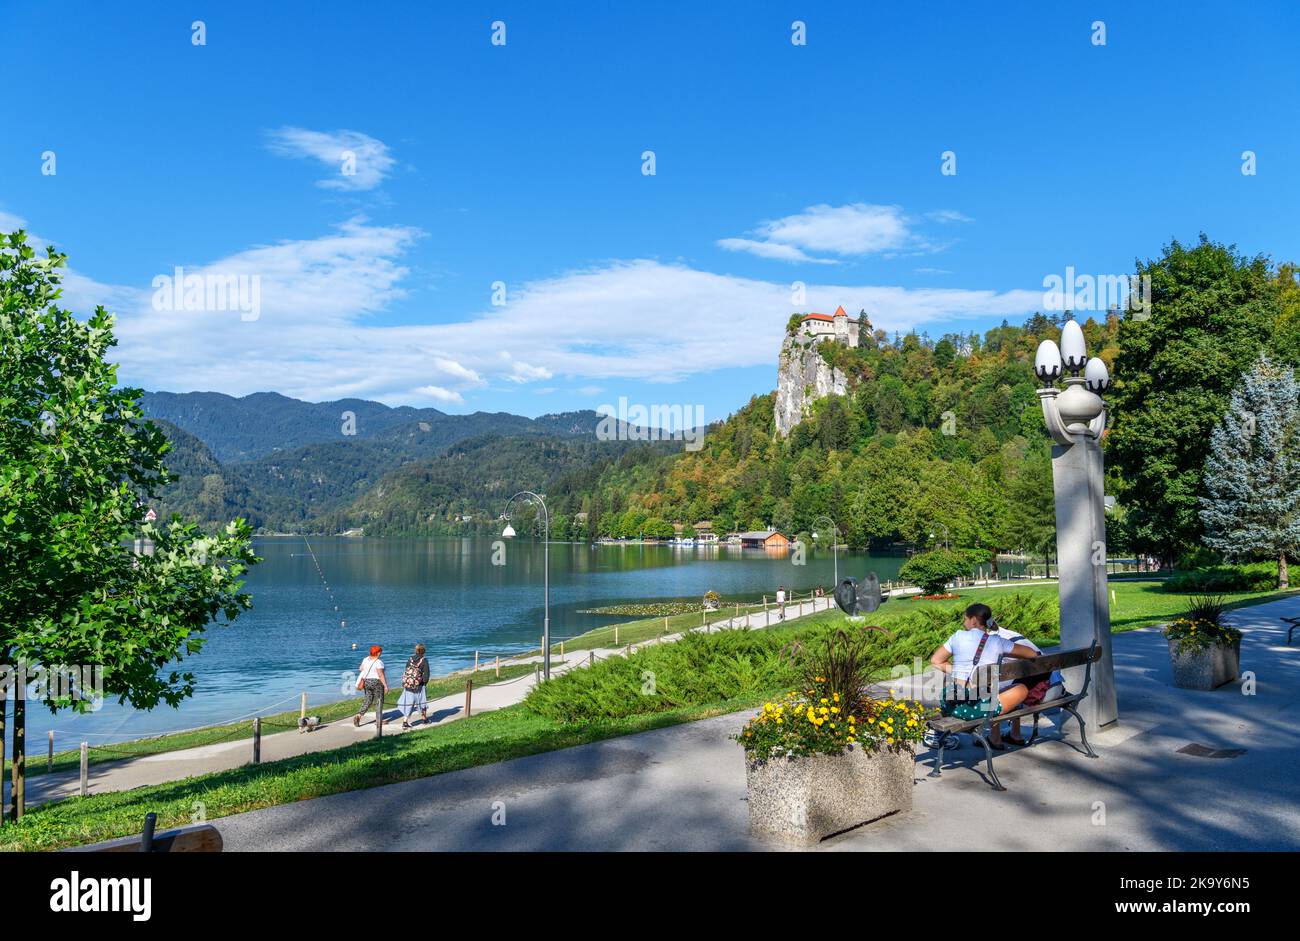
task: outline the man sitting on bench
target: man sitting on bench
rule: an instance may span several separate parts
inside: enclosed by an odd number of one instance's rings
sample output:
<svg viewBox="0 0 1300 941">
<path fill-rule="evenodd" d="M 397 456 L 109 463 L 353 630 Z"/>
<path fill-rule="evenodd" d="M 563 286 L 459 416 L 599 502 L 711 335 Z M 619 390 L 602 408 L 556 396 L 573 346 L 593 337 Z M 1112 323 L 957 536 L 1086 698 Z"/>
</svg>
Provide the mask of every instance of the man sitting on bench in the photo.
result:
<svg viewBox="0 0 1300 941">
<path fill-rule="evenodd" d="M 1032 658 L 1039 655 L 1038 649 L 1023 643 L 1016 643 L 999 635 L 990 607 L 981 603 L 972 603 L 964 612 L 964 629 L 956 632 L 933 653 L 930 664 L 937 670 L 949 674 L 960 683 L 965 683 L 977 667 L 999 662 L 1003 657 Z M 1027 679 L 1002 683 L 998 695 L 1000 705 L 999 714 L 1010 712 L 1019 707 L 1030 693 L 1030 687 L 1023 685 Z M 999 750 L 1006 749 L 1001 741 L 1000 722 L 994 722 L 992 726 L 989 742 L 990 747 Z"/>
</svg>

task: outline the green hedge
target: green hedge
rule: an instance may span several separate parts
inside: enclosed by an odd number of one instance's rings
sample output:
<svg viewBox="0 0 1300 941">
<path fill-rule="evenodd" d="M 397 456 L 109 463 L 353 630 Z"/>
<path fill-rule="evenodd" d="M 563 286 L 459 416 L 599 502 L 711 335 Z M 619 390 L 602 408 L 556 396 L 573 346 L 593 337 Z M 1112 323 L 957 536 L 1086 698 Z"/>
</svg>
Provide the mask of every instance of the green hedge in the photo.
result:
<svg viewBox="0 0 1300 941">
<path fill-rule="evenodd" d="M 1163 589 L 1170 592 L 1185 593 L 1263 591 L 1274 590 L 1277 586 L 1277 565 L 1271 561 L 1241 565 L 1227 565 L 1202 568 L 1176 575 L 1163 582 Z"/>
</svg>

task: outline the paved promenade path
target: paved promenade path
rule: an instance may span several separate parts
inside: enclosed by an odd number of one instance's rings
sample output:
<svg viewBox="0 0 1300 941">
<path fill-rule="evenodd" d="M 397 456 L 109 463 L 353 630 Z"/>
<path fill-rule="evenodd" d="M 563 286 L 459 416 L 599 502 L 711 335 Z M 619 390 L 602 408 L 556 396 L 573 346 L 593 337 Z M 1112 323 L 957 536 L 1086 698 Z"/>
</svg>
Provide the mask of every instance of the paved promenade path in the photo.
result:
<svg viewBox="0 0 1300 941">
<path fill-rule="evenodd" d="M 1300 596 L 1233 611 L 1230 619 L 1244 631 L 1240 666 L 1255 677 L 1254 696 L 1233 683 L 1209 693 L 1172 687 L 1166 640 L 1154 628 L 1113 636 L 1121 718 L 1117 726 L 1088 736 L 1100 758 L 1083 755 L 1072 720 L 1062 740 L 1051 723 L 1044 721 L 1045 741 L 997 757 L 1000 778 L 1009 791 L 995 793 L 982 778 L 983 751 L 966 740 L 941 778 L 926 777 L 928 750 L 918 755 L 914 810 L 825 841 L 821 850 L 906 850 L 948 848 L 1019 850 L 1300 850 L 1300 654 L 1300 643 L 1287 648 L 1279 616 L 1300 614 Z M 727 736 L 741 727 L 746 712 L 407 782 L 260 810 L 215 820 L 229 850 L 726 850 L 765 848 L 748 836 L 743 754 Z M 1236 757 L 1202 758 L 1180 750 L 1191 744 L 1245 751 Z M 492 824 L 498 810 L 505 813 L 505 826 Z"/>
<path fill-rule="evenodd" d="M 179 780 L 202 774 L 240 767 L 251 760 L 252 738 L 241 739 L 109 762 L 93 763 L 89 769 L 89 794 L 96 794 Z M 261 760 L 265 762 L 343 747 L 375 737 L 374 715 L 368 715 L 357 728 L 349 719 L 333 721 L 307 734 L 294 730 L 261 736 Z M 521 703 L 536 682 L 533 674 L 474 688 L 470 705 L 474 715 Z M 385 711 L 383 734 L 414 734 L 431 727 L 464 717 L 464 691 L 429 701 L 429 723 L 415 722 L 410 733 L 401 732 L 401 715 L 394 705 Z M 28 776 L 26 784 L 26 800 L 29 807 L 79 793 L 78 771 Z M 763 628 L 766 620 L 773 626 L 827 610 L 835 604 L 829 596 L 786 605 L 785 622 L 779 620 L 774 604 L 766 617 L 762 613 L 752 616 L 752 627 Z M 624 654 L 626 646 L 615 648 L 569 651 L 562 657 L 553 652 L 551 658 L 553 676 L 588 664 L 593 653 L 597 660 Z M 713 631 L 746 626 L 749 616 L 744 615 L 695 629 Z M 632 645 L 633 649 L 680 639 L 680 632 Z M 540 661 L 541 655 L 511 659 L 512 664 Z M 10 783 L 7 774 L 2 788 L 6 807 Z M 29 764 L 44 760 L 42 755 L 28 755 Z"/>
</svg>

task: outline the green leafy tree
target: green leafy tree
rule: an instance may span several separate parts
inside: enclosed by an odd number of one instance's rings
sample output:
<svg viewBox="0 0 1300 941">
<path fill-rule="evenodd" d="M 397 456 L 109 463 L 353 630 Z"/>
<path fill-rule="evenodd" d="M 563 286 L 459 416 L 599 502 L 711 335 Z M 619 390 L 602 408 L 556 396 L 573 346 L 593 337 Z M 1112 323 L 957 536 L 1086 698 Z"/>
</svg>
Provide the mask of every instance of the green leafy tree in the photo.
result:
<svg viewBox="0 0 1300 941">
<path fill-rule="evenodd" d="M 970 574 L 974 564 L 970 551 L 938 549 L 914 554 L 900 567 L 899 578 L 918 586 L 924 595 L 942 594 L 949 583 L 956 579 Z"/>
<path fill-rule="evenodd" d="M 1115 385 L 1109 399 L 1114 417 L 1107 438 L 1107 459 L 1118 471 L 1127 495 L 1127 525 L 1135 547 L 1171 561 L 1198 542 L 1201 535 L 1198 500 L 1201 494 L 1206 440 L 1227 406 L 1232 389 L 1268 342 L 1279 316 L 1278 292 L 1263 256 L 1248 258 L 1203 236 L 1191 248 L 1173 240 L 1159 259 L 1138 265 L 1137 275 L 1150 277 L 1151 316 L 1121 321 L 1118 334 L 1120 350 L 1114 362 Z"/>
<path fill-rule="evenodd" d="M 1200 516 L 1205 529 L 1205 543 L 1234 560 L 1261 556 L 1277 560 L 1279 589 L 1289 587 L 1287 555 L 1300 547 L 1300 390 L 1292 368 L 1275 365 L 1263 354 L 1233 393 L 1228 410 L 1211 435 L 1211 450 L 1205 466 L 1206 496 L 1200 500 Z"/>
<path fill-rule="evenodd" d="M 113 344 L 112 319 L 101 306 L 85 323 L 56 306 L 65 256 L 50 249 L 39 259 L 21 231 L 0 240 L 0 662 L 47 668 L 81 668 L 81 679 L 62 689 L 52 688 L 43 702 L 51 710 L 89 711 L 95 690 L 86 687 L 85 677 L 102 667 L 102 693 L 140 710 L 165 703 L 174 707 L 193 692 L 193 674 L 165 668 L 202 648 L 205 625 L 221 614 L 230 620 L 251 605 L 239 577 L 255 562 L 247 523 L 238 519 L 213 536 L 175 518 L 163 528 L 146 521 L 147 501 L 171 478 L 164 461 L 169 445 L 163 434 L 139 415 L 140 390 L 116 388 L 116 368 L 104 358 Z M 15 769 L 21 775 L 26 705 L 19 696 L 14 711 Z M 135 554 L 134 539 L 152 540 L 153 554 Z M 14 800 L 15 816 L 21 814 L 21 800 Z"/>
</svg>

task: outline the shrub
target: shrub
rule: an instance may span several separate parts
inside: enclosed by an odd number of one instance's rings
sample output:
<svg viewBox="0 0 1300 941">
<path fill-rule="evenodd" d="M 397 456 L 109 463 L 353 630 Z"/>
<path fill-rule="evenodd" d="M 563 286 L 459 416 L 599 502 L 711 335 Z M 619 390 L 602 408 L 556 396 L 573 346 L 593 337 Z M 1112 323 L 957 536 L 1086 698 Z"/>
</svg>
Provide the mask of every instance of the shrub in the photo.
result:
<svg viewBox="0 0 1300 941">
<path fill-rule="evenodd" d="M 801 665 L 801 688 L 787 692 L 778 702 L 768 702 L 734 738 L 744 746 L 747 757 L 761 761 L 776 757 L 794 757 L 818 754 L 839 755 L 856 746 L 869 752 L 910 750 L 922 737 L 929 711 L 917 701 L 872 698 L 864 692 L 871 675 L 871 644 L 866 635 L 839 629 L 805 646 L 794 644 L 793 657 Z"/>
<path fill-rule="evenodd" d="M 910 557 L 901 567 L 899 573 L 900 578 L 920 587 L 923 595 L 941 594 L 949 582 L 961 577 L 969 575 L 974 568 L 968 550 L 949 551 L 940 549 L 917 553 Z"/>
<path fill-rule="evenodd" d="M 1241 565 L 1215 566 L 1182 573 L 1165 580 L 1162 585 L 1164 591 L 1181 593 L 1238 592 L 1268 591 L 1277 587 L 1277 569 L 1275 563 L 1264 562 Z"/>
</svg>

